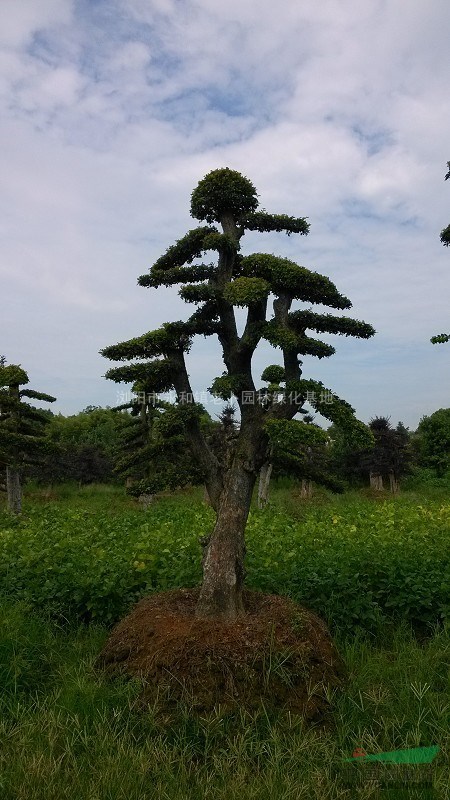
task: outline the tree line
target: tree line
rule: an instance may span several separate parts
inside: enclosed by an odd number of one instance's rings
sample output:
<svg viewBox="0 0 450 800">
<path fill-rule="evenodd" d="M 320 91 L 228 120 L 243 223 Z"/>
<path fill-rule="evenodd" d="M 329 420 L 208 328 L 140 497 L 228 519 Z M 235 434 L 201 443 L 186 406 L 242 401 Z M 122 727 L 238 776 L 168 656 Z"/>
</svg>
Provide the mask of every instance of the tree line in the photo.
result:
<svg viewBox="0 0 450 800">
<path fill-rule="evenodd" d="M 77 414 L 66 416 L 30 406 L 24 399 L 33 397 L 50 403 L 54 400 L 47 395 L 23 389 L 26 373 L 16 365 L 8 365 L 3 357 L 0 367 L 0 486 L 6 492 L 9 474 L 13 496 L 18 498 L 17 481 L 34 481 L 44 486 L 75 481 L 79 486 L 95 483 L 124 483 L 132 496 L 153 495 L 159 491 L 204 483 L 204 474 L 192 457 L 183 421 L 176 406 L 144 392 L 137 386 L 129 402 L 115 408 L 89 406 Z M 267 459 L 261 470 L 259 484 L 260 507 L 266 504 L 271 477 L 288 476 L 297 480 L 304 496 L 311 495 L 313 484 L 318 483 L 336 491 L 351 487 L 371 486 L 374 490 L 388 489 L 394 492 L 399 490 L 402 479 L 423 468 L 432 470 L 437 477 L 443 477 L 450 468 L 450 409 L 441 409 L 429 416 L 424 416 L 415 432 L 411 432 L 400 421 L 394 428 L 389 418 L 381 416 L 372 419 L 368 427 L 374 437 L 371 446 L 357 450 L 349 444 L 344 430 L 333 424 L 326 430 L 316 424 L 312 414 L 304 414 L 301 421 L 287 433 L 277 426 L 271 430 L 271 443 Z M 203 407 L 201 422 L 202 433 L 222 464 L 229 459 L 240 428 L 233 406 L 229 404 L 213 419 Z M 11 508 L 18 510 L 21 501 L 11 500 Z"/>
</svg>

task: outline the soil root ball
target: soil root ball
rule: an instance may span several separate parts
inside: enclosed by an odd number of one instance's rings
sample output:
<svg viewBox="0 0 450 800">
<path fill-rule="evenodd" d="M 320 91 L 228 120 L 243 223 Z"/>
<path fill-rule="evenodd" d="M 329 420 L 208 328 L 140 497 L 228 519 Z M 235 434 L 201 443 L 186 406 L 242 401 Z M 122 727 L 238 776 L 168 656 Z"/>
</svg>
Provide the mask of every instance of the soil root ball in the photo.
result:
<svg viewBox="0 0 450 800">
<path fill-rule="evenodd" d="M 257 709 L 262 703 L 267 708 L 290 711 L 312 721 L 320 719 L 329 708 L 330 689 L 341 685 L 345 676 L 345 670 L 325 624 L 316 614 L 299 606 L 288 598 L 248 590 L 244 591 L 245 614 L 232 624 L 194 617 L 199 589 L 182 589 L 151 595 L 141 600 L 126 618 L 118 623 L 112 631 L 96 663 L 96 667 L 112 675 L 123 675 L 142 678 L 144 687 L 139 701 L 143 707 L 158 704 L 173 708 L 181 702 L 186 702 L 197 712 L 211 711 L 214 707 Z"/>
</svg>

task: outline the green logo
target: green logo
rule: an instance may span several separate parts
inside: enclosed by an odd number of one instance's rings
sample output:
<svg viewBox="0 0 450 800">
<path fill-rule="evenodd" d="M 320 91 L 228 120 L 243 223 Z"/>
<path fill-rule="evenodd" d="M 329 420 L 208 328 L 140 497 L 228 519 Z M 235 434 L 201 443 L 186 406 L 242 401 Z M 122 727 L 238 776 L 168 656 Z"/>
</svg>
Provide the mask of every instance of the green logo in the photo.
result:
<svg viewBox="0 0 450 800">
<path fill-rule="evenodd" d="M 422 747 L 378 753 L 379 754 L 367 754 L 360 750 L 355 751 L 352 758 L 344 759 L 344 763 L 357 762 L 381 762 L 395 764 L 406 764 L 410 765 L 421 764 L 430 764 L 436 756 L 439 751 L 439 746 L 432 746 L 428 747 Z"/>
</svg>

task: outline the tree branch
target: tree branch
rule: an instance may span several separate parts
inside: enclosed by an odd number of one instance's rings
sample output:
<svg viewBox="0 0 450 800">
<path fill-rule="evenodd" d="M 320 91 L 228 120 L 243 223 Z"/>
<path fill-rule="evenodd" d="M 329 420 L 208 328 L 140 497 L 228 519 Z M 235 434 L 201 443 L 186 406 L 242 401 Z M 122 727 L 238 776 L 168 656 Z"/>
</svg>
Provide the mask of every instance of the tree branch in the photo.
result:
<svg viewBox="0 0 450 800">
<path fill-rule="evenodd" d="M 223 487 L 220 466 L 218 460 L 208 445 L 200 427 L 198 413 L 193 413 L 186 419 L 185 430 L 191 446 L 192 453 L 202 466 L 205 472 L 205 483 L 213 509 L 217 512 L 219 507 L 220 495 Z M 195 404 L 193 398 L 193 394 L 186 367 L 183 350 L 181 349 L 171 354 L 171 361 L 173 365 L 173 383 L 180 406 L 190 407 L 195 411 Z"/>
</svg>

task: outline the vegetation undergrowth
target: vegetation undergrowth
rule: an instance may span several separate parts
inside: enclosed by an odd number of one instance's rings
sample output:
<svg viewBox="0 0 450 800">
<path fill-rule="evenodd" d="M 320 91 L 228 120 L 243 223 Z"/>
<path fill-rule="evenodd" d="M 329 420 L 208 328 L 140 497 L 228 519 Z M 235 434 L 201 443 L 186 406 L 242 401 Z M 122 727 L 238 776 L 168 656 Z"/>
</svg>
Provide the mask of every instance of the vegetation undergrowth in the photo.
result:
<svg viewBox="0 0 450 800">
<path fill-rule="evenodd" d="M 450 507 L 444 496 L 412 492 L 376 500 L 354 491 L 338 498 L 322 492 L 311 501 L 301 501 L 291 487 L 280 482 L 264 512 L 253 506 L 248 525 L 248 586 L 266 591 L 288 594 L 327 617 L 350 676 L 345 689 L 332 693 L 330 718 L 325 726 L 308 728 L 297 718 L 261 710 L 255 714 L 217 712 L 196 716 L 187 705 L 173 717 L 162 717 L 154 709 L 142 714 L 136 701 L 142 687 L 140 681 L 111 681 L 92 668 L 111 626 L 143 594 L 168 588 L 194 585 L 200 580 L 200 536 L 209 530 L 214 516 L 198 489 L 164 496 L 143 512 L 117 487 L 61 487 L 50 498 L 31 486 L 20 520 L 0 511 L 0 800 L 56 800 L 67 795 L 74 800 L 218 799 L 363 798 L 404 796 L 384 790 L 381 796 L 370 782 L 358 788 L 344 780 L 341 761 L 359 747 L 369 753 L 437 744 L 441 751 L 433 766 L 434 795 L 427 787 L 409 787 L 407 797 L 450 799 L 447 754 L 449 746 L 449 641 L 444 619 L 448 601 L 448 546 Z"/>
<path fill-rule="evenodd" d="M 252 507 L 247 527 L 247 586 L 267 592 L 287 595 L 320 613 L 333 628 L 353 634 L 356 627 L 374 635 L 387 622 L 407 621 L 422 632 L 447 618 L 450 593 L 449 560 L 450 502 L 441 498 L 410 495 L 375 500 L 356 492 L 335 498 L 322 493 L 314 502 L 303 502 L 287 489 L 279 488 L 265 511 Z M 112 624 L 122 617 L 139 598 L 151 592 L 198 585 L 201 577 L 201 548 L 198 540 L 212 529 L 213 511 L 202 502 L 199 490 L 163 496 L 144 512 L 117 487 L 102 489 L 88 487 L 45 501 L 25 498 L 23 517 L 15 519 L 5 511 L 0 512 L 0 594 L 62 618 Z"/>
</svg>

